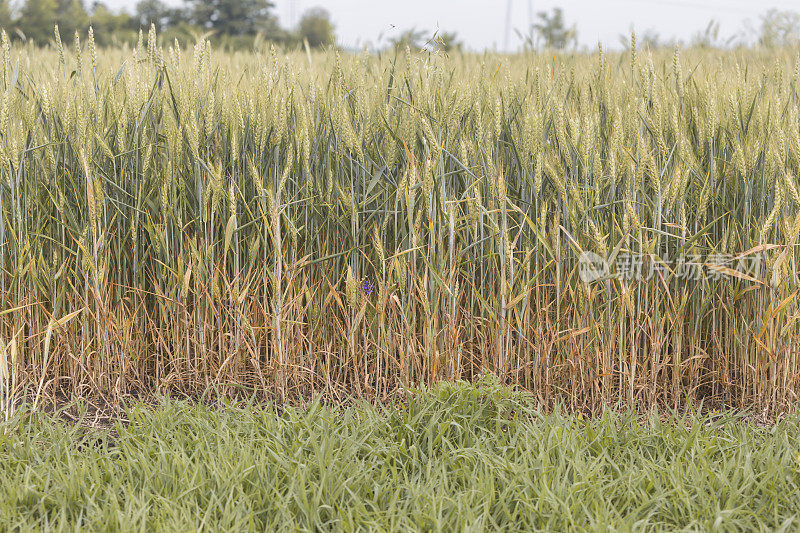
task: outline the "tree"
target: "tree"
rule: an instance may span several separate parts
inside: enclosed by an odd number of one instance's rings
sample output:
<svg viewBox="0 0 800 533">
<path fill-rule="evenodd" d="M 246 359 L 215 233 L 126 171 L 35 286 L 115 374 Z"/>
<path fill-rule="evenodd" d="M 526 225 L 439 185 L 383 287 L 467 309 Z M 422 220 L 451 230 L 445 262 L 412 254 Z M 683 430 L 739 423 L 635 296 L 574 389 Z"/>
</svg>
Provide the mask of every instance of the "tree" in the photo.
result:
<svg viewBox="0 0 800 533">
<path fill-rule="evenodd" d="M 782 11 L 775 9 L 770 9 L 767 13 L 762 16 L 759 43 L 764 46 L 772 47 L 779 46 L 790 46 L 796 44 L 800 38 L 800 13 L 789 11 Z"/>
<path fill-rule="evenodd" d="M 304 13 L 299 23 L 297 33 L 298 37 L 300 41 L 306 40 L 311 47 L 319 47 L 333 45 L 335 40 L 334 27 L 328 11 L 322 8 L 312 8 Z"/>
<path fill-rule="evenodd" d="M 390 41 L 393 49 L 402 51 L 407 47 L 412 50 L 420 50 L 424 44 L 424 40 L 426 33 L 424 30 L 416 30 L 416 28 L 412 28 L 404 31 L 398 36 Z"/>
<path fill-rule="evenodd" d="M 96 2 L 91 13 L 90 22 L 94 29 L 95 37 L 97 43 L 103 45 L 107 45 L 133 38 L 133 31 L 134 27 L 131 16 L 125 12 L 115 13 L 110 10 L 102 3 Z"/>
<path fill-rule="evenodd" d="M 53 28 L 58 21 L 57 16 L 58 5 L 56 0 L 26 0 L 21 9 L 21 16 L 18 24 L 19 28 L 26 38 L 41 44 L 47 42 L 49 38 L 53 35 Z"/>
<path fill-rule="evenodd" d="M 13 20 L 8 0 L 0 0 L 0 28 L 6 29 L 8 33 L 14 21 Z"/>
<path fill-rule="evenodd" d="M 62 35 L 71 38 L 75 31 L 84 31 L 88 28 L 89 22 L 89 17 L 81 0 L 56 0 L 57 7 L 56 12 L 56 20 L 60 28 Z M 52 35 L 53 25 L 47 27 L 43 27 L 42 32 Z"/>
<path fill-rule="evenodd" d="M 457 33 L 453 32 L 444 32 L 437 35 L 434 41 L 437 48 L 447 53 L 457 52 L 461 52 L 463 48 L 463 43 L 458 38 Z"/>
<path fill-rule="evenodd" d="M 725 40 L 720 37 L 719 31 L 720 27 L 719 22 L 712 19 L 703 31 L 696 32 L 693 37 L 691 43 L 692 46 L 704 49 L 717 48 L 731 45 L 737 37 L 734 35 Z"/>
<path fill-rule="evenodd" d="M 651 28 L 647 29 L 643 33 L 635 32 L 632 25 L 630 32 L 626 34 L 619 34 L 618 39 L 621 46 L 624 50 L 629 50 L 631 45 L 631 35 L 635 33 L 637 41 L 642 49 L 646 49 L 655 50 L 661 48 L 674 48 L 675 44 L 675 39 L 666 40 L 662 39 L 660 35 L 655 29 Z"/>
<path fill-rule="evenodd" d="M 656 30 L 650 28 L 645 31 L 640 38 L 640 41 L 645 49 L 657 49 L 666 45 L 663 43 L 659 34 Z"/>
<path fill-rule="evenodd" d="M 545 47 L 559 49 L 565 49 L 569 44 L 577 43 L 577 31 L 575 26 L 567 28 L 564 20 L 562 8 L 554 8 L 551 14 L 544 12 L 539 12 L 537 17 L 540 22 L 534 24 L 533 28 L 544 42 Z"/>
<path fill-rule="evenodd" d="M 20 15 L 17 25 L 24 36 L 39 44 L 44 44 L 52 38 L 54 26 L 58 24 L 62 38 L 70 42 L 75 31 L 85 31 L 89 24 L 89 17 L 81 0 L 24 0 L 19 11 Z"/>
<path fill-rule="evenodd" d="M 270 0 L 192 0 L 192 13 L 195 23 L 207 29 L 212 30 L 220 34 L 232 36 L 248 36 L 262 33 L 268 36 L 275 36 L 280 34 L 280 28 L 276 18 L 272 13 L 275 4 Z"/>
<path fill-rule="evenodd" d="M 135 19 L 139 27 L 145 28 L 149 28 L 150 24 L 154 24 L 159 32 L 166 26 L 170 24 L 169 17 L 170 10 L 162 0 L 140 0 L 136 6 L 136 12 Z"/>
</svg>

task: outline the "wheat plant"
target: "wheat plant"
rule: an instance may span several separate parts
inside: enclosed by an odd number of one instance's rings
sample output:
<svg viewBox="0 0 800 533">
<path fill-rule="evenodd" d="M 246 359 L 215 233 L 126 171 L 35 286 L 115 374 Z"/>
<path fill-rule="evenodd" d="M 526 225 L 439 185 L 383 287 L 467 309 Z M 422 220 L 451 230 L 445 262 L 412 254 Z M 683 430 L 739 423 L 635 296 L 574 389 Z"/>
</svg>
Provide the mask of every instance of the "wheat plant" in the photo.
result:
<svg viewBox="0 0 800 533">
<path fill-rule="evenodd" d="M 204 40 L 189 50 L 159 41 L 153 30 L 133 48 L 96 49 L 92 32 L 67 44 L 56 30 L 51 47 L 13 46 L 3 37 L 0 115 L 0 341 L 3 395 L 31 387 L 39 395 L 115 397 L 153 392 L 199 393 L 211 386 L 286 398 L 316 393 L 386 399 L 404 385 L 473 378 L 487 371 L 532 392 L 545 405 L 561 400 L 576 410 L 623 404 L 680 404 L 689 400 L 776 411 L 789 407 L 800 390 L 796 245 L 800 228 L 800 57 L 797 50 L 673 51 L 578 54 L 494 55 L 295 53 L 280 57 L 274 49 L 219 54 Z M 587 282 L 580 273 L 589 251 L 609 267 Z"/>
</svg>

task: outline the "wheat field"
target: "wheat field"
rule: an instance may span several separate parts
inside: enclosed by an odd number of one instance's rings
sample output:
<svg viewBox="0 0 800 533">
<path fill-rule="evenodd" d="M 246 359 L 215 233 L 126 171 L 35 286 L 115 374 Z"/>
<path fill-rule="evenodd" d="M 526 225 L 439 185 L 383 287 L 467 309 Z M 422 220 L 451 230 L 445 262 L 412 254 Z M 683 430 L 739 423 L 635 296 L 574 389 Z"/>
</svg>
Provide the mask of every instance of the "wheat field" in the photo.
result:
<svg viewBox="0 0 800 533">
<path fill-rule="evenodd" d="M 0 123 L 0 369 L 5 409 L 17 394 L 113 399 L 156 392 L 198 394 L 210 388 L 288 399 L 320 393 L 335 397 L 391 398 L 400 387 L 492 374 L 531 393 L 543 404 L 590 410 L 609 405 L 682 405 L 689 401 L 774 412 L 790 408 L 800 389 L 796 244 L 800 230 L 800 53 L 796 50 L 641 50 L 585 54 L 453 55 L 431 52 L 281 54 L 264 45 L 249 53 L 215 52 L 206 40 L 187 50 L 142 34 L 136 47 L 96 49 L 92 34 L 63 41 L 57 30 L 48 49 L 3 42 Z M 607 263 L 609 269 L 586 281 L 581 260 L 589 251 Z"/>
</svg>

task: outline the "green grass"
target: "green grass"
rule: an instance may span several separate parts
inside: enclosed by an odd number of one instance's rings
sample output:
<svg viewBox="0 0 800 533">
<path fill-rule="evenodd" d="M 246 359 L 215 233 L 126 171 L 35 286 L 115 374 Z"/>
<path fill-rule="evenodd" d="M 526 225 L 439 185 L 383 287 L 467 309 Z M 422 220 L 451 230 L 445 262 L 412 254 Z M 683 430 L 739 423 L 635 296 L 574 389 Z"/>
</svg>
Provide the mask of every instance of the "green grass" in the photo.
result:
<svg viewBox="0 0 800 533">
<path fill-rule="evenodd" d="M 109 431 L 88 430 L 43 414 L 19 413 L 2 426 L 0 474 L 0 530 L 229 530 L 424 530 L 545 529 L 694 530 L 795 529 L 800 526 L 797 510 L 800 493 L 799 419 L 791 418 L 771 426 L 757 426 L 727 413 L 716 418 L 693 416 L 646 422 L 631 414 L 608 414 L 589 420 L 537 412 L 526 399 L 486 381 L 479 386 L 445 385 L 416 395 L 401 408 L 352 407 L 331 408 L 315 403 L 305 409 L 287 408 L 280 413 L 250 405 L 207 406 L 166 400 L 157 408 L 137 406 L 124 413 L 128 424 L 119 423 Z"/>
</svg>

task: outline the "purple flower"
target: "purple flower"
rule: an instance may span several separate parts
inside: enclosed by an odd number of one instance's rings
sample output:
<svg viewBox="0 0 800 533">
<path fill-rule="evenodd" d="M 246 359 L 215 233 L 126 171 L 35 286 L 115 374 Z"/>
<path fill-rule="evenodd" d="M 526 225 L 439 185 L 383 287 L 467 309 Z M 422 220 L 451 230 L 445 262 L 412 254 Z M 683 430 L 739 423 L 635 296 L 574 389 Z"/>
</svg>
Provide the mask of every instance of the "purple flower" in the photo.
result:
<svg viewBox="0 0 800 533">
<path fill-rule="evenodd" d="M 359 286 L 360 290 L 365 294 L 369 296 L 370 295 L 374 292 L 375 287 L 366 280 L 363 280 Z"/>
</svg>

